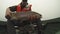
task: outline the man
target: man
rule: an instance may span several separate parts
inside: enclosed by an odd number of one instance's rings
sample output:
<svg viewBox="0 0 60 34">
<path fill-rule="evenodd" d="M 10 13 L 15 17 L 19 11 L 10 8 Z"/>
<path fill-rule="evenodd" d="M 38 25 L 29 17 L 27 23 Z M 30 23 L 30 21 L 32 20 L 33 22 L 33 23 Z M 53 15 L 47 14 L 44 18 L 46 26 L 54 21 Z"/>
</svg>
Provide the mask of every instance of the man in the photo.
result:
<svg viewBox="0 0 60 34">
<path fill-rule="evenodd" d="M 7 22 L 8 20 L 7 25 L 7 34 L 16 34 L 15 31 L 16 30 L 12 28 L 14 28 L 14 26 L 10 20 L 11 16 L 11 12 L 16 12 L 14 11 L 18 12 L 25 11 L 23 12 L 30 11 L 31 11 L 31 4 L 30 6 L 27 2 L 27 0 L 22 0 L 22 1 L 19 5 L 8 7 L 6 10 L 6 12 L 5 16 L 7 20 L 8 18 Z"/>
</svg>

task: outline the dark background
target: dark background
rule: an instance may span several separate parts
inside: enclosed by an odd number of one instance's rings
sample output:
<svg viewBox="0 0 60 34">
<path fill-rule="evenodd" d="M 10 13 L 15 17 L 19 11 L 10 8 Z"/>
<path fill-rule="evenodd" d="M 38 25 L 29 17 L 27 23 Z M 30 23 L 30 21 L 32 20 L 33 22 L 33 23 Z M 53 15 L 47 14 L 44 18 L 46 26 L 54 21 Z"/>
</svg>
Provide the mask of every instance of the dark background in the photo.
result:
<svg viewBox="0 0 60 34">
<path fill-rule="evenodd" d="M 43 32 L 46 34 L 56 34 L 60 34 L 60 33 L 59 31 L 60 31 L 60 18 L 56 18 L 54 19 L 42 21 L 42 24 L 44 24 L 44 28 Z M 6 34 L 6 28 L 7 30 L 6 25 L 6 21 L 0 21 L 0 34 Z M 59 32 L 59 33 L 56 33 L 58 32 Z"/>
</svg>

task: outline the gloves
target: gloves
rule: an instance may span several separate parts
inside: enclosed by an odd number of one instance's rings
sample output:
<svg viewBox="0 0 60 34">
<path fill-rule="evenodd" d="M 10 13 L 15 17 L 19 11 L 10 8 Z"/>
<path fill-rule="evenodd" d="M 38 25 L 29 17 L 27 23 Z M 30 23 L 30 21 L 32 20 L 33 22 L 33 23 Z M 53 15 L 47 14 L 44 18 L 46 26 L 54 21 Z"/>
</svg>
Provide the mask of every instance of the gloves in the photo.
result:
<svg viewBox="0 0 60 34">
<path fill-rule="evenodd" d="M 10 20 L 11 17 L 8 15 L 4 17 L 7 19 Z"/>
</svg>

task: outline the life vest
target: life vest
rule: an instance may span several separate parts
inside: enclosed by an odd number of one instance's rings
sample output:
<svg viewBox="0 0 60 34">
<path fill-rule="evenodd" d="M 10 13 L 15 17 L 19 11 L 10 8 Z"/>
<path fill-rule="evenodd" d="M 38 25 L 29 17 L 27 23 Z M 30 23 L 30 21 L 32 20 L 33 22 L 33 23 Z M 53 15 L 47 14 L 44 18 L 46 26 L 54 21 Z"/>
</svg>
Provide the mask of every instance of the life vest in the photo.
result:
<svg viewBox="0 0 60 34">
<path fill-rule="evenodd" d="M 22 10 L 20 5 L 18 5 L 16 11 L 19 12 L 24 11 L 24 12 L 32 10 L 31 9 L 31 6 L 33 5 L 28 5 L 24 8 Z"/>
</svg>

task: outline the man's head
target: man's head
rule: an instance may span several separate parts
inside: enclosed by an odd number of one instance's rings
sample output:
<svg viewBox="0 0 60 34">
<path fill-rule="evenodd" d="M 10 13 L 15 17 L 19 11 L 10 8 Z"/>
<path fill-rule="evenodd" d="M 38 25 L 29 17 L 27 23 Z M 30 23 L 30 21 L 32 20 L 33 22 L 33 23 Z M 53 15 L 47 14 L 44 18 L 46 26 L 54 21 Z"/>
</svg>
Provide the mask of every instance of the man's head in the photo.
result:
<svg viewBox="0 0 60 34">
<path fill-rule="evenodd" d="M 28 4 L 27 1 L 28 0 L 22 0 L 21 5 L 23 7 L 24 7 Z"/>
</svg>

